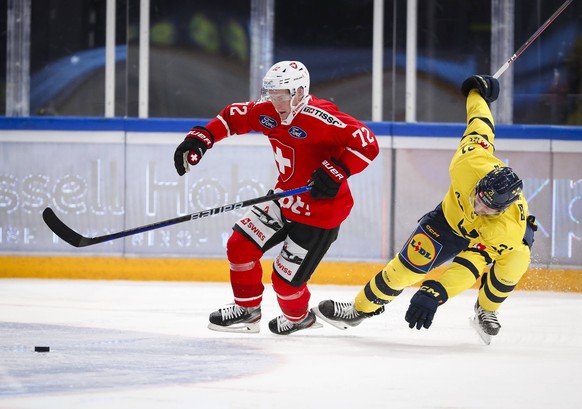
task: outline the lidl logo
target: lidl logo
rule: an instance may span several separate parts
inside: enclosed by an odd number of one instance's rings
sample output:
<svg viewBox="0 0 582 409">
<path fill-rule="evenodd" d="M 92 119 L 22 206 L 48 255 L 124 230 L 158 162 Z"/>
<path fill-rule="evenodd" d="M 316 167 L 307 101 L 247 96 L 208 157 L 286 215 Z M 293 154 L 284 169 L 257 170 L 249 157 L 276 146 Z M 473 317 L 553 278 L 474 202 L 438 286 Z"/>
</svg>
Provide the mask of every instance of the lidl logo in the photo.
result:
<svg viewBox="0 0 582 409">
<path fill-rule="evenodd" d="M 408 244 L 406 253 L 408 261 L 415 266 L 418 267 L 426 266 L 434 260 L 436 253 L 435 245 L 429 236 L 422 232 L 418 232 L 412 236 Z"/>
</svg>

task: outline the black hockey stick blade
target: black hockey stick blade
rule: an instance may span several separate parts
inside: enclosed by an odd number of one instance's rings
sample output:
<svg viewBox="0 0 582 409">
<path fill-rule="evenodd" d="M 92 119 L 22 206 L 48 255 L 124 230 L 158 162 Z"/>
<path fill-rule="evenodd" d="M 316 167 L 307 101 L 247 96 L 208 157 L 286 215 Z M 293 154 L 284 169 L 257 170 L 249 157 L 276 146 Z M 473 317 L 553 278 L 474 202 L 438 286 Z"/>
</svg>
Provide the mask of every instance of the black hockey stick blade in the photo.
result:
<svg viewBox="0 0 582 409">
<path fill-rule="evenodd" d="M 76 232 L 59 219 L 52 209 L 48 207 L 43 211 L 42 215 L 43 219 L 49 228 L 62 240 L 75 247 L 84 247 L 133 235 L 160 228 L 184 222 L 218 214 L 285 197 L 301 194 L 310 191 L 312 186 L 304 186 L 299 188 L 290 190 L 273 193 L 253 199 L 234 203 L 211 209 L 205 210 L 187 215 L 134 228 L 110 234 L 93 237 L 86 237 Z"/>
<path fill-rule="evenodd" d="M 59 237 L 64 241 L 75 247 L 83 247 L 82 243 L 85 238 L 70 228 L 60 220 L 51 208 L 48 207 L 43 210 L 42 216 L 44 221 L 51 230 Z"/>
</svg>

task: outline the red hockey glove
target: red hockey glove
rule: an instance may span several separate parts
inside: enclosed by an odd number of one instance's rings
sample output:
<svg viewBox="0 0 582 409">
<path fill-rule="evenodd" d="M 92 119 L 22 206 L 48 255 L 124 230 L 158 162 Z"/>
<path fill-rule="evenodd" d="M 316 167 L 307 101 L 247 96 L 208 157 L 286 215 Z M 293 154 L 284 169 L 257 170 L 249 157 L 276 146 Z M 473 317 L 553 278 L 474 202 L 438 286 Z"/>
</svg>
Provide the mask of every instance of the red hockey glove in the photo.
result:
<svg viewBox="0 0 582 409">
<path fill-rule="evenodd" d="M 410 305 L 405 315 L 405 319 L 409 324 L 409 328 L 414 328 L 415 326 L 419 330 L 423 327 L 427 329 L 430 327 L 438 306 L 444 303 L 448 299 L 448 295 L 444 287 L 436 281 L 432 280 L 429 280 L 424 282 L 418 291 L 411 297 Z"/>
<path fill-rule="evenodd" d="M 191 129 L 184 140 L 177 148 L 174 155 L 175 168 L 180 177 L 189 171 L 189 165 L 195 165 L 199 163 L 207 149 L 213 148 L 214 139 L 209 130 L 203 127 L 196 126 Z"/>
<path fill-rule="evenodd" d="M 314 172 L 311 177 L 313 179 L 308 184 L 312 187 L 310 193 L 311 197 L 315 199 L 328 198 L 332 198 L 336 196 L 341 186 L 347 179 L 350 175 L 349 169 L 338 161 L 332 158 L 330 161 L 324 160 L 321 167 Z"/>
</svg>

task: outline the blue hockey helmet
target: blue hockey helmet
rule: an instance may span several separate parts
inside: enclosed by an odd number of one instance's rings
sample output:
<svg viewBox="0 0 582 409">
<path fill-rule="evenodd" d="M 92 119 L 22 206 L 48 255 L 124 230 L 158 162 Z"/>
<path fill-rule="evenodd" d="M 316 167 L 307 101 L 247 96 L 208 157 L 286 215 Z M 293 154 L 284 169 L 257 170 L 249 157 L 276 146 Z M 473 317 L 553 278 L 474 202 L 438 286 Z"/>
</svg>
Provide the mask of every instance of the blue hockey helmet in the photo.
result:
<svg viewBox="0 0 582 409">
<path fill-rule="evenodd" d="M 476 189 L 476 193 L 486 206 L 492 209 L 500 211 L 505 209 L 518 199 L 523 189 L 523 183 L 510 167 L 501 167 L 493 170 L 478 182 Z"/>
</svg>

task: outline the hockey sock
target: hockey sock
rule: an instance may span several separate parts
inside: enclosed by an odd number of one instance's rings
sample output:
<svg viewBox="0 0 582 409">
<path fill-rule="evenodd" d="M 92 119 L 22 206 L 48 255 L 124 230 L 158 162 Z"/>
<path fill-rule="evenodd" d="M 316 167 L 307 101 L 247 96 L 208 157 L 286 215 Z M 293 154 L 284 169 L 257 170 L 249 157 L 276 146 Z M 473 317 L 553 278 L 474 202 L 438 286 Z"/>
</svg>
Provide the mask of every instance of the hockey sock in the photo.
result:
<svg viewBox="0 0 582 409">
<path fill-rule="evenodd" d="M 308 306 L 311 295 L 305 283 L 298 287 L 294 287 L 287 283 L 274 272 L 273 272 L 271 277 L 273 288 L 277 296 L 278 303 L 285 317 L 291 321 L 299 321 L 306 317 L 308 310 Z"/>
<path fill-rule="evenodd" d="M 264 287 L 262 281 L 263 270 L 259 260 L 262 255 L 261 250 L 253 243 L 248 240 L 238 231 L 234 231 L 227 245 L 227 254 L 230 265 L 230 281 L 236 303 L 241 306 L 248 307 L 255 307 L 261 304 Z"/>
</svg>

